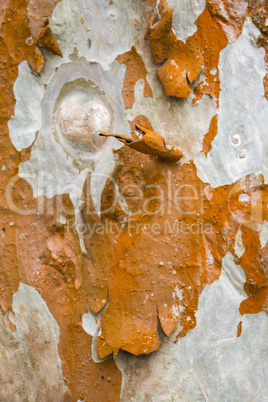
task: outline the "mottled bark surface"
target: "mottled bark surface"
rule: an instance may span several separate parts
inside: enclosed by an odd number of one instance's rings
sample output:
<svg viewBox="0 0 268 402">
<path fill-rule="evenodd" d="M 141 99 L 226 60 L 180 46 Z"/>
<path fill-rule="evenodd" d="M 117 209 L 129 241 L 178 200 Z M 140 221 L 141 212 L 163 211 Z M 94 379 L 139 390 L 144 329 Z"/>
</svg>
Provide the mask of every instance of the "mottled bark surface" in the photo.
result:
<svg viewBox="0 0 268 402">
<path fill-rule="evenodd" d="M 3 1 L 0 16 L 0 114 L 1 190 L 0 263 L 1 400 L 53 401 L 182 400 L 266 400 L 267 345 L 263 344 L 268 323 L 267 213 L 268 193 L 267 126 L 268 122 L 267 35 L 268 8 L 265 1 L 212 0 L 178 1 L 91 1 L 86 4 L 82 0 L 40 1 Z M 111 136 L 98 137 L 103 130 Z"/>
</svg>

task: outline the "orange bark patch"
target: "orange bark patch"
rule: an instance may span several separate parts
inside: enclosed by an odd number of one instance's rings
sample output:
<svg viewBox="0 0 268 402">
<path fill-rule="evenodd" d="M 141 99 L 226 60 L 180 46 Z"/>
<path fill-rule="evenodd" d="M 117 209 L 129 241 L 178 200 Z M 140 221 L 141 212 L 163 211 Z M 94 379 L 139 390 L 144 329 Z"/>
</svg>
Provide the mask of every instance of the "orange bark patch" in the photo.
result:
<svg viewBox="0 0 268 402">
<path fill-rule="evenodd" d="M 68 196 L 57 196 L 52 199 L 47 199 L 43 197 L 33 198 L 30 185 L 20 178 L 12 191 L 13 203 L 21 210 L 17 217 L 16 228 L 16 244 L 19 280 L 39 290 L 51 313 L 56 320 L 60 328 L 60 336 L 59 351 L 61 358 L 64 379 L 74 400 L 83 399 L 87 400 L 102 399 L 104 390 L 109 394 L 110 401 L 118 400 L 121 380 L 121 374 L 112 361 L 108 361 L 100 364 L 93 361 L 91 355 L 91 338 L 82 327 L 82 316 L 88 312 L 87 298 L 88 296 L 90 260 L 81 253 L 79 240 L 73 226 L 74 210 Z M 69 224 L 61 224 L 59 217 L 62 213 Z M 32 210 L 29 216 L 23 214 L 22 210 L 26 212 Z M 108 376 L 112 381 L 107 381 Z"/>
<path fill-rule="evenodd" d="M 25 0 L 15 0 L 10 2 L 10 5 L 5 14 L 0 33 L 0 45 L 1 53 L 0 70 L 4 68 L 6 69 L 16 65 L 23 60 L 27 60 L 31 68 L 37 73 L 41 71 L 44 63 L 42 55 L 37 45 L 38 43 L 38 37 L 34 39 L 28 16 L 28 2 Z M 41 33 L 40 43 L 44 46 L 48 45 L 50 50 L 55 52 L 57 54 L 61 53 L 57 43 L 51 32 L 50 28 L 45 28 Z M 35 30 L 40 34 L 41 27 L 39 21 L 39 33 L 37 29 Z"/>
<path fill-rule="evenodd" d="M 106 342 L 111 348 L 116 350 L 123 349 L 137 355 L 144 353 L 149 353 L 159 348 L 161 342 L 157 330 L 157 313 L 156 308 L 152 309 L 151 303 L 144 302 L 144 307 L 139 306 L 138 299 L 141 299 L 142 287 L 141 283 L 142 279 L 126 267 L 121 265 L 119 260 L 119 264 L 111 269 L 108 276 L 107 286 L 109 294 L 109 304 L 107 309 L 102 316 L 102 335 Z M 133 330 L 133 316 L 136 318 L 135 323 L 135 330 Z M 146 300 L 147 293 L 144 288 L 144 300 Z M 123 321 L 122 314 L 124 315 Z"/>
<path fill-rule="evenodd" d="M 101 220 L 93 213 L 90 195 L 90 180 L 85 186 L 85 201 L 83 215 L 86 225 L 92 229 L 91 233 L 85 235 L 86 246 L 94 262 L 90 268 L 91 276 L 88 302 L 91 310 L 97 314 L 109 301 L 108 306 L 102 315 L 101 323 L 102 333 L 98 351 L 101 357 L 108 353 L 122 349 L 134 354 L 150 353 L 158 348 L 161 343 L 158 332 L 158 318 L 164 334 L 168 335 L 174 331 L 181 308 L 180 320 L 181 326 L 180 336 L 184 336 L 195 324 L 195 312 L 198 306 L 198 298 L 207 283 L 211 283 L 220 276 L 221 259 L 226 253 L 237 228 L 235 221 L 231 236 L 222 229 L 225 221 L 232 221 L 232 217 L 228 210 L 228 187 L 211 190 L 214 196 L 206 199 L 203 183 L 198 179 L 194 165 L 190 163 L 182 166 L 162 162 L 156 158 L 134 152 L 125 148 L 117 152 L 119 159 L 118 165 L 105 186 L 102 197 L 102 209 Z"/>
<path fill-rule="evenodd" d="M 234 252 L 234 242 L 238 227 L 242 229 L 244 245 L 247 251 L 238 262 L 245 270 L 247 281 L 245 289 L 250 298 L 241 304 L 241 313 L 254 313 L 262 310 L 266 311 L 267 284 L 266 263 L 258 257 L 260 252 L 259 237 L 260 224 L 267 215 L 268 187 L 263 185 L 263 176 L 249 175 L 238 183 L 213 189 L 210 185 L 201 182 L 192 163 L 181 165 L 161 161 L 156 158 L 137 153 L 125 147 L 117 151 L 118 163 L 112 175 L 108 178 L 102 195 L 101 220 L 94 212 L 90 195 L 90 176 L 84 188 L 85 200 L 83 215 L 84 221 L 91 233 L 85 233 L 85 244 L 94 262 L 90 270 L 91 274 L 88 303 L 91 310 L 96 313 L 106 306 L 101 319 L 101 334 L 98 344 L 98 354 L 103 357 L 122 349 L 134 354 L 150 353 L 158 348 L 161 342 L 159 334 L 159 323 L 164 334 L 168 335 L 173 332 L 180 316 L 180 331 L 177 338 L 184 336 L 196 325 L 195 312 L 198 307 L 198 299 L 204 287 L 219 278 L 223 256 L 229 251 Z M 240 196 L 247 193 L 250 201 L 241 201 Z"/>
<path fill-rule="evenodd" d="M 237 337 L 240 337 L 242 332 L 242 322 L 241 320 L 237 326 Z"/>
<path fill-rule="evenodd" d="M 268 47 L 266 47 L 266 54 L 265 58 L 266 68 L 266 74 L 264 78 L 264 86 L 265 96 L 268 102 Z"/>
<path fill-rule="evenodd" d="M 51 28 L 48 25 L 43 28 L 38 37 L 37 42 L 38 46 L 42 46 L 47 48 L 49 50 L 55 54 L 60 55 L 58 56 L 63 57 L 62 53 L 56 40 L 52 32 Z"/>
<path fill-rule="evenodd" d="M 146 77 L 147 75 L 147 71 L 145 67 L 144 63 L 141 57 L 137 52 L 134 45 L 131 50 L 117 57 L 117 62 L 125 64 L 127 68 L 122 92 L 124 100 L 125 108 L 128 109 L 132 108 L 135 101 L 135 97 L 134 90 L 136 82 L 141 79 L 144 81 L 144 96 L 149 97 L 153 97 L 153 93 L 149 84 Z"/>
<path fill-rule="evenodd" d="M 30 66 L 34 71 L 39 72 L 43 66 L 43 58 L 41 52 L 37 47 L 32 36 L 27 15 L 27 1 L 14 0 L 10 2 L 9 8 L 7 9 L 1 29 L 0 34 L 1 52 L 2 56 L 1 58 L 0 69 L 9 68 L 23 60 L 27 60 Z"/>
<path fill-rule="evenodd" d="M 212 119 L 210 125 L 210 127 L 208 133 L 204 136 L 203 143 L 203 147 L 201 152 L 202 152 L 207 156 L 212 147 L 212 142 L 214 139 L 217 133 L 218 125 L 218 117 L 216 114 Z"/>
<path fill-rule="evenodd" d="M 244 288 L 249 297 L 240 304 L 240 314 L 253 314 L 262 311 L 268 312 L 267 306 L 268 294 L 268 273 L 267 266 L 268 250 L 267 243 L 262 249 L 259 236 L 262 222 L 268 219 L 268 211 L 267 207 L 268 199 L 268 186 L 264 185 L 264 180 L 262 175 L 250 175 L 232 186 L 232 191 L 229 197 L 229 207 L 233 214 L 236 220 L 241 222 L 242 239 L 245 251 L 238 262 L 245 271 L 246 281 Z M 239 197 L 241 194 L 250 196 L 248 201 L 240 202 Z"/>
<path fill-rule="evenodd" d="M 154 63 L 163 63 L 170 55 L 177 40 L 175 35 L 172 29 L 172 18 L 174 10 L 173 8 L 170 8 L 165 0 L 161 0 L 159 6 L 160 19 L 158 22 L 158 16 L 157 12 L 154 12 L 149 22 L 148 32 L 147 34 L 149 37 L 149 43 Z"/>
<path fill-rule="evenodd" d="M 3 0 L 1 1 L 0 18 L 0 28 L 1 30 L 1 26 L 5 16 L 6 11 L 9 5 L 10 0 Z"/>
<path fill-rule="evenodd" d="M 268 26 L 266 20 L 267 22 L 268 10 L 268 5 L 266 0 L 250 0 L 248 1 L 249 5 L 249 12 L 253 22 L 260 30 L 264 35 L 268 35 Z"/>
<path fill-rule="evenodd" d="M 140 24 L 139 22 L 135 17 L 134 22 L 134 27 L 135 33 L 138 31 Z"/>
<path fill-rule="evenodd" d="M 209 11 L 205 9 L 196 22 L 198 29 L 195 35 L 197 36 L 199 45 L 204 57 L 204 63 L 206 67 L 204 74 L 206 75 L 197 86 L 194 91 L 197 100 L 201 98 L 204 94 L 208 94 L 212 97 L 215 96 L 218 100 L 220 88 L 220 84 L 218 68 L 219 57 L 221 50 L 225 48 L 228 43 L 226 35 L 219 21 L 213 17 Z"/>
<path fill-rule="evenodd" d="M 196 21 L 197 31 L 193 36 L 188 38 L 186 42 L 178 41 L 172 29 L 172 21 L 173 9 L 169 7 L 164 0 L 160 4 L 160 21 L 155 22 L 156 14 L 153 15 L 149 24 L 148 34 L 150 37 L 150 46 L 153 58 L 155 63 L 164 63 L 157 71 L 160 80 L 164 87 L 167 96 L 187 97 L 192 90 L 191 84 L 196 80 L 202 70 L 204 74 L 201 80 L 194 89 L 194 93 L 196 98 L 193 102 L 197 102 L 205 93 L 218 99 L 220 88 L 218 65 L 220 52 L 229 43 L 229 38 L 233 40 L 238 37 L 241 32 L 246 12 L 244 8 L 240 13 L 236 11 L 236 6 L 231 2 L 220 2 L 210 1 L 204 11 Z"/>
<path fill-rule="evenodd" d="M 0 177 L 1 184 L 0 195 L 0 260 L 0 305 L 3 312 L 7 313 L 10 328 L 14 331 L 15 327 L 10 318 L 13 295 L 18 289 L 19 282 L 23 282 L 38 289 L 60 328 L 60 339 L 59 350 L 62 362 L 64 379 L 70 390 L 64 397 L 65 401 L 90 400 L 103 400 L 103 394 L 106 400 L 115 401 L 119 400 L 121 374 L 112 360 L 98 364 L 94 363 L 91 357 L 91 338 L 82 327 L 82 314 L 88 312 L 86 287 L 88 275 L 88 260 L 81 253 L 79 240 L 76 233 L 60 223 L 59 214 L 70 220 L 73 216 L 73 206 L 67 196 L 58 196 L 51 200 L 41 197 L 34 200 L 31 187 L 26 181 L 16 176 L 20 162 L 30 157 L 30 148 L 20 153 L 15 150 L 9 138 L 7 122 L 13 113 L 15 101 L 12 89 L 18 74 L 18 63 L 27 59 L 31 67 L 38 71 L 42 68 L 43 59 L 36 43 L 39 37 L 42 44 L 59 55 L 59 50 L 47 27 L 41 32 L 48 17 L 57 1 L 49 1 L 38 3 L 14 0 L 9 5 L 4 14 L 0 34 L 0 142 L 1 154 Z M 34 14 L 35 21 L 27 19 Z"/>
<path fill-rule="evenodd" d="M 133 121 L 128 121 L 131 129 L 132 136 L 134 136 L 135 130 L 135 125 L 138 125 L 146 128 L 152 131 L 153 131 L 153 128 L 149 120 L 146 116 L 140 115 L 137 115 Z"/>
<path fill-rule="evenodd" d="M 187 97 L 191 91 L 190 86 L 197 78 L 202 69 L 204 63 L 202 54 L 198 48 L 198 43 L 196 37 L 192 37 L 187 40 L 186 45 L 181 41 L 177 41 L 175 46 L 168 59 L 161 67 L 157 69 L 157 74 L 165 89 L 166 96 Z"/>
<path fill-rule="evenodd" d="M 266 69 L 266 74 L 263 81 L 264 85 L 265 96 L 268 101 L 268 24 L 267 26 L 268 6 L 267 1 L 263 0 L 249 0 L 249 13 L 255 25 L 260 29 L 261 33 L 259 38 L 258 45 L 265 48 L 266 53 L 265 57 Z"/>
<path fill-rule="evenodd" d="M 15 317 L 14 313 L 10 310 L 8 310 L 7 313 L 6 318 L 7 316 L 7 322 L 9 327 L 12 332 L 15 332 L 16 330 L 16 325 L 14 321 L 15 321 Z"/>
<path fill-rule="evenodd" d="M 42 28 L 47 22 L 47 18 L 51 15 L 55 6 L 60 0 L 50 0 L 42 1 L 32 0 L 28 0 L 28 6 L 27 6 L 29 22 L 31 32 L 34 38 L 37 39 Z"/>
<path fill-rule="evenodd" d="M 174 162 L 178 162 L 183 156 L 183 155 L 179 148 L 167 142 L 164 137 L 146 128 L 136 125 L 135 128 L 136 137 L 119 134 L 108 133 L 102 132 L 99 136 L 114 137 L 131 148 L 139 152 L 150 155 L 156 156 L 163 159 L 171 160 Z"/>
<path fill-rule="evenodd" d="M 266 245 L 263 250 L 260 244 L 259 235 L 250 228 L 243 228 L 242 235 L 244 246 L 246 250 L 240 260 L 240 263 L 244 270 L 246 275 L 246 283 L 244 288 L 248 296 L 248 298 L 241 303 L 240 310 L 240 314 L 255 314 L 265 309 L 268 313 L 268 309 L 263 307 L 267 301 L 268 291 L 268 270 L 267 266 L 268 260 L 268 248 Z"/>
<path fill-rule="evenodd" d="M 157 0 L 142 0 L 144 4 L 152 6 L 156 6 L 157 2 Z"/>
</svg>

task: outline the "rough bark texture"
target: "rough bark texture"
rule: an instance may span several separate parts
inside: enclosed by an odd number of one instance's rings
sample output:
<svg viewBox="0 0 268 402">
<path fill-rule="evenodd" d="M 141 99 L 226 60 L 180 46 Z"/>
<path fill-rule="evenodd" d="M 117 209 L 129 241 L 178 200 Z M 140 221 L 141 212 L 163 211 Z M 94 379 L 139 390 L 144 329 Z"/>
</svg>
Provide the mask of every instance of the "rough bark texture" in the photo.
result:
<svg viewBox="0 0 268 402">
<path fill-rule="evenodd" d="M 0 229 L 0 334 L 0 399 L 4 401 L 29 401 L 230 400 L 266 400 L 268 392 L 266 377 L 268 348 L 265 341 L 268 327 L 268 159 L 267 155 L 268 95 L 268 7 L 265 1 L 212 0 L 176 1 L 131 0 L 51 1 L 12 0 L 3 2 L 0 14 L 0 150 L 1 154 Z"/>
</svg>

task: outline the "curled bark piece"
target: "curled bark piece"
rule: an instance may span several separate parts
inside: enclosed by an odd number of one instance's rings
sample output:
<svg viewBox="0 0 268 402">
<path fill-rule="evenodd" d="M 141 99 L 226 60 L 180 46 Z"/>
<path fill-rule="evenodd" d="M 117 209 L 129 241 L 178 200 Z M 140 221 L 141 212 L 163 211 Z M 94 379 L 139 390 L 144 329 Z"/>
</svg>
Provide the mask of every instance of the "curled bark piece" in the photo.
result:
<svg viewBox="0 0 268 402">
<path fill-rule="evenodd" d="M 53 53 L 63 58 L 63 55 L 61 50 L 57 42 L 49 25 L 46 25 L 42 30 L 39 35 L 37 41 L 37 45 L 41 47 L 45 47 Z"/>
<path fill-rule="evenodd" d="M 134 139 L 132 136 L 117 134 L 107 133 L 103 132 L 98 135 L 105 136 L 111 136 L 116 138 L 123 143 L 133 149 L 139 152 L 159 157 L 164 159 L 168 159 L 177 162 L 183 157 L 183 153 L 179 149 L 179 148 L 167 142 L 164 137 L 160 135 L 141 126 L 135 125 L 135 129 L 139 140 Z"/>
</svg>

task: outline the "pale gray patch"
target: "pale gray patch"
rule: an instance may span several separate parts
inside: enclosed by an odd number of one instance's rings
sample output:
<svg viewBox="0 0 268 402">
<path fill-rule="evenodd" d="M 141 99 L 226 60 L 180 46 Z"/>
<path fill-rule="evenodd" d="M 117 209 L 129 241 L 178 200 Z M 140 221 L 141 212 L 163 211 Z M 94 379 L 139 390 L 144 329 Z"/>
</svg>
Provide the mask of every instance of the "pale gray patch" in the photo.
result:
<svg viewBox="0 0 268 402">
<path fill-rule="evenodd" d="M 98 86 L 111 106 L 113 111 L 113 125 L 112 129 L 116 132 L 123 132 L 130 133 L 129 126 L 125 117 L 123 103 L 121 95 L 116 97 L 117 92 L 116 83 L 122 85 L 124 76 L 125 68 L 116 62 L 111 70 L 104 71 L 97 63 L 89 63 L 84 59 L 77 60 L 63 65 L 57 70 L 47 86 L 42 102 L 43 122 L 37 140 L 32 149 L 30 160 L 25 162 L 20 165 L 19 173 L 21 177 L 25 178 L 32 186 L 35 197 L 42 195 L 50 198 L 57 194 L 61 194 L 68 193 L 79 199 L 86 176 L 90 170 L 94 171 L 94 167 L 95 161 L 100 160 L 103 152 L 105 157 L 102 159 L 102 163 L 96 162 L 96 169 L 107 165 L 111 166 L 111 161 L 113 157 L 112 149 L 115 145 L 115 139 L 108 139 L 104 147 L 96 154 L 75 149 L 71 150 L 69 146 L 63 149 L 62 145 L 55 136 L 54 125 L 54 112 L 55 104 L 64 84 L 75 82 L 81 78 L 91 81 L 93 86 Z"/>
<path fill-rule="evenodd" d="M 206 4 L 206 0 L 168 0 L 168 5 L 174 9 L 172 25 L 174 31 L 178 39 L 185 42 L 187 38 L 191 36 L 196 32 L 197 28 L 195 22 L 200 15 L 204 11 Z"/>
<path fill-rule="evenodd" d="M 76 192 L 75 191 L 70 193 L 70 198 L 73 204 L 75 213 L 75 226 L 77 234 L 78 234 L 81 252 L 90 257 L 90 255 L 86 248 L 85 243 L 84 235 L 86 230 L 86 228 L 84 225 L 83 216 L 82 218 L 81 208 L 83 204 L 83 202 L 81 199 L 80 200 L 82 187 Z"/>
<path fill-rule="evenodd" d="M 65 225 L 67 222 L 66 218 L 62 215 L 61 215 L 59 219 L 60 223 L 63 225 Z"/>
<path fill-rule="evenodd" d="M 98 355 L 97 348 L 97 340 L 99 335 L 100 337 L 101 333 L 101 316 L 107 308 L 109 304 L 109 302 L 105 300 L 103 301 L 107 303 L 105 305 L 96 315 L 91 312 L 87 313 L 82 316 L 82 326 L 85 332 L 86 332 L 93 337 L 92 342 L 91 354 L 92 358 L 95 363 L 101 363 L 104 361 L 108 360 L 112 357 L 110 356 L 105 357 L 107 358 L 100 359 Z"/>
<path fill-rule="evenodd" d="M 45 402 L 49 400 L 58 401 L 62 400 L 67 387 L 63 379 L 61 364 L 58 347 L 60 333 L 58 324 L 50 313 L 46 304 L 37 290 L 31 287 L 21 283 L 18 290 L 13 297 L 13 320 L 16 324 L 16 330 L 13 334 L 7 324 L 6 318 L 0 311 L 0 332 L 1 336 L 0 351 L 1 360 L 0 375 L 0 397 L 1 401 L 10 402 L 18 402 L 22 401 L 37 402 L 35 401 Z"/>
<path fill-rule="evenodd" d="M 93 337 L 97 330 L 97 321 L 95 317 L 91 312 L 84 314 L 82 317 L 82 326 L 85 331 L 86 332 Z"/>
<path fill-rule="evenodd" d="M 261 230 L 259 236 L 262 249 L 263 248 L 266 246 L 268 239 L 268 222 L 266 221 L 264 221 L 262 225 Z"/>
<path fill-rule="evenodd" d="M 239 199 L 240 202 L 250 202 L 251 198 L 249 194 L 245 193 L 241 193 L 243 194 L 240 194 L 238 199 Z"/>
<path fill-rule="evenodd" d="M 211 73 L 214 77 L 217 73 L 217 69 L 215 68 L 214 68 L 210 71 L 210 75 Z"/>
<path fill-rule="evenodd" d="M 134 29 L 134 19 L 137 14 L 138 2 L 122 0 L 114 0 L 110 5 L 108 0 L 93 0 L 89 2 L 84 0 L 62 0 L 56 7 L 50 20 L 50 25 L 64 55 L 71 58 L 75 48 L 77 57 L 85 56 L 89 61 L 95 61 L 101 64 L 104 69 L 108 69 L 109 67 L 119 54 L 122 54 L 131 49 L 133 43 Z M 87 46 L 90 42 L 91 46 Z"/>
<path fill-rule="evenodd" d="M 240 228 L 239 228 L 236 235 L 235 240 L 235 253 L 238 258 L 242 258 L 241 257 L 244 253 L 245 252 L 245 248 L 243 244 L 242 237 L 242 232 Z"/>
<path fill-rule="evenodd" d="M 111 172 L 113 171 L 115 164 L 113 150 L 110 146 L 110 148 L 106 148 L 103 152 L 96 155 L 95 164 L 95 168 L 91 175 L 90 182 L 90 192 L 94 208 L 99 217 L 101 213 L 101 195 L 106 182 Z M 114 149 L 121 146 L 119 142 L 114 144 Z"/>
<path fill-rule="evenodd" d="M 36 133 L 40 128 L 42 123 L 41 106 L 40 108 L 42 98 L 44 93 L 44 88 L 37 78 L 32 72 L 26 61 L 23 61 L 19 66 L 18 77 L 14 85 L 14 94 L 16 98 L 15 110 L 14 112 L 15 116 L 8 121 L 9 132 L 10 138 L 15 148 L 19 151 L 30 146 L 33 142 L 35 138 Z"/>
<path fill-rule="evenodd" d="M 116 363 L 122 373 L 121 401 L 127 401 L 194 401 L 267 401 L 268 389 L 267 377 L 268 369 L 268 347 L 267 343 L 268 317 L 264 312 L 254 315 L 245 315 L 241 317 L 239 310 L 240 303 L 247 297 L 243 289 L 246 278 L 244 272 L 240 266 L 235 265 L 232 254 L 227 253 L 222 262 L 222 272 L 219 279 L 204 289 L 199 299 L 199 306 L 196 313 L 197 323 L 196 327 L 174 344 L 176 335 L 166 338 L 164 343 L 159 350 L 148 356 L 133 356 L 120 351 L 116 358 Z M 242 335 L 237 339 L 237 326 L 242 321 Z"/>
<path fill-rule="evenodd" d="M 236 42 L 227 46 L 220 54 L 219 66 L 221 85 L 221 90 L 219 100 L 218 132 L 212 144 L 212 148 L 206 157 L 203 152 L 196 156 L 194 160 L 197 167 L 197 172 L 200 179 L 214 187 L 233 183 L 247 174 L 263 172 L 266 182 L 268 177 L 268 142 L 267 137 L 268 115 L 268 104 L 264 96 L 263 78 L 266 74 L 266 70 L 264 58 L 266 50 L 257 47 L 256 42 L 260 32 L 248 17 L 245 22 L 242 34 Z"/>
</svg>

